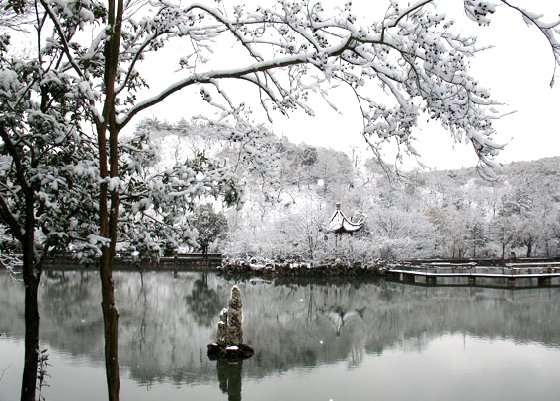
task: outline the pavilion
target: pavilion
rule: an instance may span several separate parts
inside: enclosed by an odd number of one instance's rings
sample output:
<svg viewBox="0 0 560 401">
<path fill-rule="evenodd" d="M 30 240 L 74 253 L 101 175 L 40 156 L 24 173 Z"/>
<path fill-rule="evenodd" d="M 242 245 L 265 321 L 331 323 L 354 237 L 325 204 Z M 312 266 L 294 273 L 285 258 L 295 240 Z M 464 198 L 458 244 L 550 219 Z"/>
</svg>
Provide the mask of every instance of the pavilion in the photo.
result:
<svg viewBox="0 0 560 401">
<path fill-rule="evenodd" d="M 363 228 L 364 223 L 366 219 L 365 217 L 359 221 L 355 223 L 348 219 L 345 215 L 341 210 L 341 203 L 337 201 L 336 206 L 336 210 L 330 220 L 328 228 L 328 232 L 332 232 L 338 235 L 345 233 L 353 233 L 358 231 Z"/>
</svg>

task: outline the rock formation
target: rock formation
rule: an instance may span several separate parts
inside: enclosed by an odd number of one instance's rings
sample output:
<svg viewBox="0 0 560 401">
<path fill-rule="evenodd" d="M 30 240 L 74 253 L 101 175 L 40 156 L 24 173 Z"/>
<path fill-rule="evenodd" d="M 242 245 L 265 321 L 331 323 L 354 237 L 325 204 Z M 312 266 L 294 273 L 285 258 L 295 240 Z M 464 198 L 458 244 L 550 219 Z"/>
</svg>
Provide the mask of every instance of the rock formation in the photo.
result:
<svg viewBox="0 0 560 401">
<path fill-rule="evenodd" d="M 228 332 L 227 323 L 227 314 L 228 310 L 227 308 L 223 308 L 220 313 L 219 315 L 219 319 L 217 331 L 217 338 L 216 340 L 217 344 L 221 345 L 225 345 L 227 342 L 227 330 Z"/>
<path fill-rule="evenodd" d="M 229 301 L 227 312 L 227 328 L 226 343 L 229 345 L 235 345 L 240 346 L 243 342 L 242 319 L 242 307 L 241 294 L 237 286 L 233 286 L 231 292 L 231 297 Z"/>
<path fill-rule="evenodd" d="M 242 303 L 240 289 L 236 286 L 232 286 L 231 295 L 227 308 L 222 309 L 219 315 L 219 320 L 217 330 L 217 337 L 215 343 L 208 344 L 208 355 L 211 359 L 222 358 L 240 359 L 247 358 L 253 355 L 254 351 L 251 347 L 243 343 L 242 316 Z"/>
</svg>

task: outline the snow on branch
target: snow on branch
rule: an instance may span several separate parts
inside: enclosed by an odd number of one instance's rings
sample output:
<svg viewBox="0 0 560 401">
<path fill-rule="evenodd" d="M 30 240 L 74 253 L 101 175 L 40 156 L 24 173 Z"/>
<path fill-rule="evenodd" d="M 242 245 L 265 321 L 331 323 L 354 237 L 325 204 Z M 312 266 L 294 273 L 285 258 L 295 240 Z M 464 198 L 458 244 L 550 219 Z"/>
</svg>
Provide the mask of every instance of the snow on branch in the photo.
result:
<svg viewBox="0 0 560 401">
<path fill-rule="evenodd" d="M 121 43 L 115 85 L 116 99 L 113 113 L 108 114 L 114 121 L 99 121 L 122 129 L 140 112 L 167 99 L 172 95 L 189 87 L 197 87 L 204 102 L 217 107 L 220 117 L 236 115 L 225 111 L 239 109 L 245 102 L 244 96 L 231 89 L 231 81 L 247 84 L 256 90 L 255 101 L 259 102 L 271 122 L 276 111 L 285 114 L 297 108 L 313 115 L 309 97 L 314 94 L 324 99 L 336 110 L 337 102 L 327 97 L 332 88 L 342 84 L 352 88 L 363 118 L 364 134 L 371 145 L 379 150 L 389 142 L 395 143 L 411 155 L 417 155 L 411 143 L 419 118 L 430 118 L 440 122 L 457 141 L 470 140 L 482 163 L 490 166 L 500 146 L 494 143 L 492 122 L 499 114 L 492 106 L 499 105 L 470 73 L 468 61 L 477 52 L 476 38 L 465 35 L 452 19 L 438 10 L 437 0 L 420 0 L 404 6 L 399 1 L 389 1 L 387 8 L 377 20 L 357 16 L 350 2 L 327 10 L 318 2 L 307 0 L 278 0 L 269 5 L 233 5 L 220 2 L 214 7 L 207 3 L 150 2 L 150 9 L 140 11 L 138 2 L 127 3 L 131 11 L 124 14 L 120 34 Z M 76 73 L 91 84 L 87 87 L 99 95 L 90 96 L 92 104 L 103 98 L 103 46 L 110 38 L 104 6 L 93 2 L 79 9 L 55 13 L 52 4 L 42 0 L 59 36 L 59 45 Z M 549 42 L 557 65 L 560 61 L 559 22 L 546 23 L 541 16 L 511 4 L 509 0 L 463 0 L 466 17 L 487 26 L 499 2 L 517 10 L 526 22 L 538 28 Z M 150 79 L 140 74 L 139 67 L 148 54 L 172 47 L 179 42 L 184 50 L 176 55 L 175 79 L 149 97 L 141 99 L 141 90 L 150 84 Z M 70 21 L 74 31 L 89 26 L 95 32 L 90 46 L 83 47 L 67 29 L 66 20 Z M 94 116 L 106 115 L 98 111 Z"/>
<path fill-rule="evenodd" d="M 18 274 L 17 270 L 21 268 L 23 262 L 20 254 L 7 254 L 0 251 L 0 266 L 4 268 L 9 272 L 11 279 L 15 281 L 18 280 Z"/>
<path fill-rule="evenodd" d="M 490 23 L 489 14 L 493 14 L 495 11 L 495 5 L 489 1 L 481 0 L 464 0 L 464 6 L 465 14 L 472 20 L 482 26 L 489 25 Z"/>
<path fill-rule="evenodd" d="M 212 69 L 198 73 L 183 59 L 191 73 L 151 98 L 138 102 L 122 115 L 118 121 L 123 126 L 138 112 L 162 101 L 174 93 L 189 86 L 212 84 L 226 101 L 226 108 L 235 107 L 232 100 L 216 83 L 221 80 L 238 79 L 255 85 L 259 90 L 261 103 L 270 116 L 266 101 L 272 101 L 275 109 L 284 113 L 293 108 L 302 108 L 312 114 L 312 110 L 307 108 L 308 92 L 320 93 L 326 100 L 327 91 L 319 88 L 326 82 L 333 80 L 344 83 L 353 88 L 362 100 L 361 108 L 364 119 L 364 133 L 370 137 L 370 143 L 380 146 L 390 137 L 405 145 L 410 153 L 414 153 L 409 137 L 421 113 L 427 113 L 439 120 L 459 139 L 469 137 L 466 131 L 479 126 L 485 136 L 492 136 L 493 132 L 487 122 L 492 113 L 486 106 L 496 103 L 489 100 L 489 96 L 467 72 L 466 59 L 475 53 L 474 40 L 453 34 L 445 16 L 425 7 L 434 1 L 420 1 L 400 10 L 396 3 L 392 4 L 381 23 L 366 27 L 358 25 L 349 4 L 338 14 L 327 14 L 321 7 L 305 2 L 282 1 L 272 8 L 258 7 L 254 12 L 236 7 L 233 18 L 227 19 L 226 13 L 197 4 L 190 6 L 182 16 L 196 9 L 212 18 L 213 22 L 204 26 L 202 16 L 190 18 L 191 32 L 198 32 L 192 39 L 200 46 L 206 39 L 200 33 L 212 31 L 211 37 L 229 33 L 247 52 L 247 63 L 225 69 Z M 370 81 L 389 89 L 392 98 L 379 103 L 367 100 L 371 87 Z M 323 74 L 323 78 L 310 81 L 312 69 Z M 484 15 L 469 2 L 473 15 Z M 201 89 L 206 101 L 212 98 L 209 91 Z M 483 146 L 495 149 L 492 141 L 484 141 Z M 224 25 L 223 32 L 218 29 L 214 22 Z M 389 106 L 394 101 L 399 107 Z"/>
<path fill-rule="evenodd" d="M 553 87 L 555 82 L 556 69 L 560 63 L 560 19 L 556 18 L 560 15 L 556 16 L 554 21 L 548 22 L 543 21 L 544 16 L 514 5 L 509 0 L 499 0 L 504 4 L 520 13 L 524 21 L 527 25 L 536 27 L 545 37 L 549 43 L 554 59 L 554 69 L 550 83 L 550 87 Z"/>
</svg>

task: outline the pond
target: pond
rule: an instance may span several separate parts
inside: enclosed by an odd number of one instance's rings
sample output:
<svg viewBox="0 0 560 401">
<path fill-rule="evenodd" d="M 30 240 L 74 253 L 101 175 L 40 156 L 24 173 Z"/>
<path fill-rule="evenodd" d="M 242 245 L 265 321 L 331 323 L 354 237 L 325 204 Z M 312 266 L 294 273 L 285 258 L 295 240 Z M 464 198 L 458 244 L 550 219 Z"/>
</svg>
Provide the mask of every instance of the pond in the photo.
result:
<svg viewBox="0 0 560 401">
<path fill-rule="evenodd" d="M 558 400 L 557 374 L 560 359 L 560 288 L 547 288 L 524 290 L 469 288 L 425 287 L 382 281 L 342 281 L 337 283 L 314 281 L 271 282 L 258 279 L 236 282 L 211 274 L 183 272 L 116 272 L 115 279 L 120 315 L 121 400 L 173 400 L 255 400 L 356 401 L 371 400 Z M 44 277 L 40 293 L 42 347 L 48 349 L 47 386 L 42 392 L 47 401 L 96 400 L 106 399 L 103 353 L 103 332 L 98 275 L 92 271 L 49 271 Z M 13 283 L 5 273 L 0 276 L 0 401 L 18 400 L 23 362 L 23 292 L 21 283 Z M 257 350 L 252 359 L 230 364 L 211 361 L 206 357 L 206 344 L 213 341 L 219 311 L 226 305 L 232 284 L 239 284 L 244 301 L 244 339 Z"/>
</svg>

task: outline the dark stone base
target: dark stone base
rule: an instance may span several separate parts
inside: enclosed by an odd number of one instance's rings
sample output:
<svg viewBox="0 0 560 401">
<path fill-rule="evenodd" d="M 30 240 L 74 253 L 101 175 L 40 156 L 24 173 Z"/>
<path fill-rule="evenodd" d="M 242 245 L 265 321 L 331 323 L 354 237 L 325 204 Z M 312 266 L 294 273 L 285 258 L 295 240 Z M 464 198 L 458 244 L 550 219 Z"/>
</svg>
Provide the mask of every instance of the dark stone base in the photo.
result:
<svg viewBox="0 0 560 401">
<path fill-rule="evenodd" d="M 248 345 L 244 344 L 237 346 L 232 346 L 220 345 L 216 343 L 211 343 L 207 345 L 207 355 L 210 360 L 224 359 L 231 360 L 241 360 L 249 358 L 254 354 L 254 349 Z"/>
</svg>

